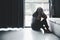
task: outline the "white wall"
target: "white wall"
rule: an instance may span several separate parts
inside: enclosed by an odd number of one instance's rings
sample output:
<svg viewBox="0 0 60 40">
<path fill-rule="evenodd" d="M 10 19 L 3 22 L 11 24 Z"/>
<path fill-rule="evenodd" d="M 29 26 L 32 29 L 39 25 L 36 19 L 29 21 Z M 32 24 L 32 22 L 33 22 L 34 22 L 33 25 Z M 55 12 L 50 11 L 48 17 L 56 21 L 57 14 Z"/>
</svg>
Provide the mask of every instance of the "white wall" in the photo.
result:
<svg viewBox="0 0 60 40">
<path fill-rule="evenodd" d="M 51 31 L 52 31 L 58 36 L 60 37 L 60 18 L 52 18 L 50 19 Z M 52 21 L 54 22 L 51 22 Z"/>
</svg>

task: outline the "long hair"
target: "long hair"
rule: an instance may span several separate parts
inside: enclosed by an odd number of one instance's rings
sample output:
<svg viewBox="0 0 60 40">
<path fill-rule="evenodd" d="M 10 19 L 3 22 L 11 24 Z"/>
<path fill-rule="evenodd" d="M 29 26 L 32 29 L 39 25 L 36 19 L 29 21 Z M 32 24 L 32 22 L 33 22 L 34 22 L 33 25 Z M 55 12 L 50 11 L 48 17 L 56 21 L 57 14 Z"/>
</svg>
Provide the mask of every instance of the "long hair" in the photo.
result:
<svg viewBox="0 0 60 40">
<path fill-rule="evenodd" d="M 43 12 L 43 9 L 41 7 L 37 8 L 37 10 L 34 12 L 33 17 L 37 17 L 39 12 L 40 11 L 40 15 L 42 15 L 42 13 L 41 12 L 45 13 Z M 41 11 L 40 10 L 41 10 Z"/>
</svg>

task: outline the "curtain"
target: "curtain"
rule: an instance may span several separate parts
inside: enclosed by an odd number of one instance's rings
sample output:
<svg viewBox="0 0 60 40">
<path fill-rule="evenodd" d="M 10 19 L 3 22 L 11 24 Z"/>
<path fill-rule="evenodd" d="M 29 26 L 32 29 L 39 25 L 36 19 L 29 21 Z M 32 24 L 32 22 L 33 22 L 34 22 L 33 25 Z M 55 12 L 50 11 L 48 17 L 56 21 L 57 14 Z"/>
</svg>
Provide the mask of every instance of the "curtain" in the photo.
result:
<svg viewBox="0 0 60 40">
<path fill-rule="evenodd" d="M 4 28 L 9 27 L 23 27 L 23 9 L 22 11 L 23 7 L 21 5 L 24 5 L 22 3 L 24 2 L 19 0 L 0 0 L 0 7 L 1 5 L 0 10 L 1 10 L 0 13 L 0 27 Z M 19 3 L 17 2 L 19 1 Z M 20 2 L 20 6 L 19 5 Z M 19 8 L 18 9 L 18 7 L 19 7 Z"/>
</svg>

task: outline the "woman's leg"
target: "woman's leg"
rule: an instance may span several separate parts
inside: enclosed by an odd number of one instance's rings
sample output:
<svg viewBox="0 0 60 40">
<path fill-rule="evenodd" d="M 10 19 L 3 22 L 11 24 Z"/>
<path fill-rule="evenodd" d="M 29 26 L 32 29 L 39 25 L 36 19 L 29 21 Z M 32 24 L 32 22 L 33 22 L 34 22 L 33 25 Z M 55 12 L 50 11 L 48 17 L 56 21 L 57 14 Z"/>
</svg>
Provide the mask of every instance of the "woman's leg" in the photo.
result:
<svg viewBox="0 0 60 40">
<path fill-rule="evenodd" d="M 49 32 L 49 27 L 45 18 L 44 20 L 43 18 L 42 22 L 43 26 L 44 24 L 46 28 Z"/>
<path fill-rule="evenodd" d="M 44 24 L 48 29 L 49 27 L 46 20 L 47 19 L 43 19 L 42 22 L 43 26 Z"/>
</svg>

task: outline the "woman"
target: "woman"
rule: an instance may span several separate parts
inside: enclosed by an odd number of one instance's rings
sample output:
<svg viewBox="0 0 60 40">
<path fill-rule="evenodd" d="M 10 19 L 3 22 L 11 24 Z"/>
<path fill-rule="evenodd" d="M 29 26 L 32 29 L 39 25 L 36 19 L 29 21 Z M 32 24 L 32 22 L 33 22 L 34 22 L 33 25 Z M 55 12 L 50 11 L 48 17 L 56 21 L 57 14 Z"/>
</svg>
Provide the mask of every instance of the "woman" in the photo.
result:
<svg viewBox="0 0 60 40">
<path fill-rule="evenodd" d="M 32 25 L 31 26 L 33 30 L 35 30 L 39 31 L 41 27 L 42 28 L 43 28 L 45 31 L 45 26 L 47 30 L 49 31 L 49 27 L 46 20 L 47 18 L 47 17 L 44 13 L 42 8 L 40 6 L 39 9 L 38 7 L 36 11 L 33 15 Z M 42 22 L 41 19 L 41 18 L 43 18 Z M 42 25 L 46 25 L 44 26 Z"/>
</svg>

